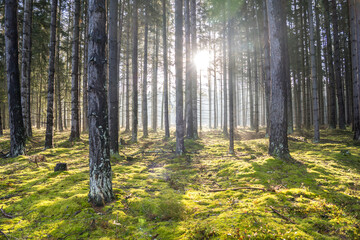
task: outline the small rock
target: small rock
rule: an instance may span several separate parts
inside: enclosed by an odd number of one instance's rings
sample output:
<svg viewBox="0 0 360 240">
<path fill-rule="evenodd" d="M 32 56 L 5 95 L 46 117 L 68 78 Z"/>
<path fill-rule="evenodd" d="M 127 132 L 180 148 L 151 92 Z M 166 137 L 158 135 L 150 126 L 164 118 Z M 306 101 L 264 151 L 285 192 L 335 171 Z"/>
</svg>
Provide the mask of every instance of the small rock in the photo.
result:
<svg viewBox="0 0 360 240">
<path fill-rule="evenodd" d="M 61 171 L 67 171 L 67 163 L 57 163 L 54 169 L 54 172 Z"/>
</svg>

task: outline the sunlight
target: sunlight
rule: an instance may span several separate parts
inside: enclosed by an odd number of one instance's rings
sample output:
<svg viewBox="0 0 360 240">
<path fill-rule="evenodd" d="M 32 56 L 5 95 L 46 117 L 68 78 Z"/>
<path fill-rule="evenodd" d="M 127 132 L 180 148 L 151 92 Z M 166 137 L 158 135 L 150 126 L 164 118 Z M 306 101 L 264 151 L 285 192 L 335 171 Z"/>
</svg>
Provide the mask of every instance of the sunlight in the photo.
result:
<svg viewBox="0 0 360 240">
<path fill-rule="evenodd" d="M 195 64 L 198 70 L 207 70 L 207 67 L 208 69 L 210 59 L 209 52 L 205 50 L 201 50 L 195 55 L 194 60 Z"/>
</svg>

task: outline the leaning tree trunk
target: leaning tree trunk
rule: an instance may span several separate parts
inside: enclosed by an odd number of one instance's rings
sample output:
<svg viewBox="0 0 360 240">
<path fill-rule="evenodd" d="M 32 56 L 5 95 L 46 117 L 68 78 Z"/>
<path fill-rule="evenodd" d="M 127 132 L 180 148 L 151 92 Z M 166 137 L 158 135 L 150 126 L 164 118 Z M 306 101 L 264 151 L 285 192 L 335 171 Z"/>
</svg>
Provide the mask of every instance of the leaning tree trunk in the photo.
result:
<svg viewBox="0 0 360 240">
<path fill-rule="evenodd" d="M 138 0 L 133 0 L 133 14 L 132 16 L 133 20 L 132 25 L 133 23 L 133 42 L 132 63 L 132 76 L 133 80 L 132 85 L 133 90 L 132 95 L 132 104 L 133 102 L 132 109 L 132 142 L 137 142 L 138 126 L 138 11 L 137 7 L 138 3 L 137 4 Z"/>
<path fill-rule="evenodd" d="M 185 150 L 184 141 L 184 133 L 183 110 L 183 14 L 182 10 L 183 6 L 183 0 L 175 0 L 175 59 L 176 81 L 176 154 L 180 155 L 184 154 Z"/>
<path fill-rule="evenodd" d="M 118 92 L 119 84 L 119 78 L 118 49 L 117 35 L 118 11 L 118 0 L 110 0 L 109 13 L 109 87 L 108 91 L 109 105 L 109 123 L 110 145 L 110 151 L 115 154 L 118 153 L 119 143 L 118 144 L 119 132 L 119 90 Z"/>
<path fill-rule="evenodd" d="M 148 137 L 148 116 L 147 95 L 147 84 L 148 70 L 147 72 L 148 64 L 148 14 L 148 5 L 146 5 L 145 14 L 145 29 L 144 50 L 144 59 L 143 78 L 142 99 L 142 117 L 143 131 L 143 135 L 144 137 Z"/>
<path fill-rule="evenodd" d="M 80 138 L 79 114 L 79 80 L 78 82 L 79 76 L 79 31 L 80 9 L 80 0 L 75 0 L 74 2 L 75 6 L 74 21 L 73 37 L 72 52 L 73 56 L 72 57 L 72 76 L 71 99 L 71 126 L 70 141 L 74 141 Z"/>
<path fill-rule="evenodd" d="M 30 72 L 31 65 L 30 67 L 31 57 L 31 41 L 32 7 L 32 0 L 25 0 L 24 3 L 23 34 L 22 57 L 21 87 L 21 93 L 22 111 L 25 130 L 27 138 L 32 136 L 31 122 L 30 111 Z"/>
<path fill-rule="evenodd" d="M 57 0 L 52 0 L 51 5 L 51 12 L 50 43 L 49 66 L 48 84 L 47 109 L 47 118 L 46 129 L 45 148 L 52 148 L 53 146 L 53 129 L 54 99 L 54 84 L 55 62 L 55 57 L 56 35 L 56 26 L 57 4 Z"/>
<path fill-rule="evenodd" d="M 168 61 L 167 34 L 167 27 L 166 6 L 166 0 L 163 0 L 163 49 L 164 69 L 164 98 L 164 111 L 165 131 L 165 138 L 169 138 L 170 137 L 169 114 L 169 96 L 168 92 L 169 92 L 168 71 Z"/>
<path fill-rule="evenodd" d="M 267 0 L 267 8 L 269 29 L 270 53 L 271 58 L 270 60 L 271 78 L 272 82 L 271 87 L 270 121 L 270 129 L 269 152 L 270 155 L 287 159 L 289 155 L 287 133 L 287 90 L 286 88 L 287 84 L 286 64 L 290 64 L 286 60 L 285 38 L 286 30 L 283 23 L 286 19 L 284 13 L 284 8 L 281 0 Z"/>
<path fill-rule="evenodd" d="M 335 77 L 336 89 L 338 108 L 339 124 L 339 128 L 341 129 L 345 129 L 346 127 L 345 112 L 345 108 L 343 92 L 343 87 L 341 75 L 340 51 L 339 31 L 338 28 L 338 16 L 337 11 L 336 0 L 332 0 L 332 13 L 333 11 L 332 18 L 333 27 L 334 45 L 334 55 Z"/>
<path fill-rule="evenodd" d="M 90 174 L 90 184 L 89 201 L 96 206 L 102 206 L 114 199 L 112 188 L 110 157 L 109 137 L 108 126 L 108 109 L 106 89 L 106 58 L 105 54 L 106 44 L 106 15 L 105 0 L 89 0 L 89 29 L 88 52 L 89 56 L 88 69 L 88 82 L 89 124 L 89 142 Z"/>
<path fill-rule="evenodd" d="M 18 54 L 18 42 L 17 19 L 17 4 L 18 4 L 16 0 L 5 0 L 5 40 L 6 62 L 7 75 L 8 95 L 9 113 L 10 135 L 10 145 L 11 143 L 10 156 L 15 157 L 24 153 L 25 143 L 25 131 L 23 122 L 21 104 L 20 81 L 19 77 Z"/>
<path fill-rule="evenodd" d="M 314 142 L 317 142 L 316 143 L 320 141 L 319 122 L 319 108 L 318 104 L 317 85 L 317 67 L 315 59 L 315 39 L 314 34 L 313 13 L 312 0 L 308 0 L 309 27 L 310 37 L 310 43 L 311 65 L 311 72 L 313 88 L 313 113 L 314 135 Z"/>
</svg>

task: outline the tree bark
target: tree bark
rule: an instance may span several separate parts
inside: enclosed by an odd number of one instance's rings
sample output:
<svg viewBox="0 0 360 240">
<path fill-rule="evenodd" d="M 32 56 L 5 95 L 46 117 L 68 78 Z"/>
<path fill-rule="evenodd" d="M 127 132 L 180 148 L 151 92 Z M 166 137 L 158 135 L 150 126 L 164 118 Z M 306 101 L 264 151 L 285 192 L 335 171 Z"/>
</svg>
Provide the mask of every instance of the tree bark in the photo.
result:
<svg viewBox="0 0 360 240">
<path fill-rule="evenodd" d="M 18 41 L 17 18 L 17 8 L 18 2 L 15 0 L 5 0 L 5 40 L 6 62 L 8 93 L 9 114 L 10 132 L 10 145 L 11 143 L 10 156 L 15 157 L 24 153 L 25 143 L 25 131 L 23 121 L 22 111 L 21 106 L 21 96 L 19 72 L 18 55 Z"/>
<path fill-rule="evenodd" d="M 284 8 L 281 0 L 267 0 L 267 8 L 269 29 L 270 51 L 271 60 L 270 64 L 272 85 L 271 86 L 270 124 L 269 154 L 276 157 L 287 159 L 289 155 L 287 133 L 287 106 L 286 102 L 287 98 L 286 81 L 286 67 L 285 65 L 290 63 L 285 62 L 286 58 L 285 39 L 284 35 L 287 34 L 283 24 L 286 20 L 284 13 Z"/>
<path fill-rule="evenodd" d="M 50 43 L 49 66 L 48 85 L 47 108 L 47 118 L 46 129 L 45 148 L 53 148 L 53 127 L 54 121 L 53 123 L 54 116 L 53 118 L 54 110 L 54 84 L 55 62 L 55 57 L 56 35 L 56 25 L 57 5 L 57 0 L 51 0 L 51 12 Z"/>
<path fill-rule="evenodd" d="M 264 53 L 264 80 L 266 104 L 266 133 L 269 137 L 270 121 L 269 115 L 270 111 L 270 86 L 271 82 L 270 69 L 270 53 L 269 34 L 268 23 L 267 14 L 266 1 L 264 1 L 263 8 L 263 13 L 264 17 L 263 24 L 263 29 Z"/>
<path fill-rule="evenodd" d="M 119 78 L 118 49 L 118 36 L 117 32 L 118 26 L 117 27 L 118 19 L 118 0 L 110 0 L 109 9 L 109 87 L 108 91 L 109 105 L 109 123 L 110 145 L 110 153 L 117 154 L 119 150 L 119 145 L 118 141 L 119 135 L 119 90 L 118 92 L 119 84 Z"/>
<path fill-rule="evenodd" d="M 329 79 L 329 94 L 330 102 L 329 106 L 330 110 L 329 119 L 329 124 L 330 128 L 335 129 L 336 127 L 337 120 L 336 115 L 336 108 L 335 87 L 335 80 L 334 71 L 333 56 L 332 43 L 330 29 L 329 4 L 328 0 L 321 0 L 323 1 L 324 9 L 324 18 L 326 34 L 327 44 L 328 65 Z"/>
<path fill-rule="evenodd" d="M 183 5 L 183 0 L 175 0 L 175 59 L 176 81 L 176 154 L 180 155 L 184 154 L 185 150 L 184 141 L 184 134 L 183 111 L 183 11 L 182 13 Z"/>
<path fill-rule="evenodd" d="M 23 22 L 22 57 L 21 85 L 21 94 L 22 110 L 25 132 L 27 137 L 32 137 L 31 119 L 30 110 L 30 88 L 31 58 L 31 36 L 32 14 L 32 0 L 24 0 L 24 15 Z"/>
<path fill-rule="evenodd" d="M 132 142 L 137 142 L 138 126 L 138 0 L 133 0 L 133 14 L 132 16 L 133 20 L 132 25 L 133 23 L 133 27 L 132 44 L 133 42 L 132 51 L 133 49 L 132 56 L 132 79 L 133 77 L 132 86 L 132 120 Z"/>
<path fill-rule="evenodd" d="M 105 54 L 106 48 L 106 13 L 105 0 L 89 0 L 89 29 L 88 52 L 89 57 L 88 68 L 88 82 L 89 124 L 89 142 L 90 174 L 90 181 L 89 202 L 96 206 L 102 206 L 114 199 L 112 188 L 110 157 L 109 137 L 108 126 L 108 110 L 106 84 L 106 58 Z"/>
<path fill-rule="evenodd" d="M 79 114 L 79 31 L 80 9 L 80 0 L 75 0 L 74 3 L 75 7 L 74 14 L 74 21 L 72 51 L 72 76 L 71 99 L 71 126 L 70 141 L 74 141 L 80 138 Z"/>
<path fill-rule="evenodd" d="M 224 7 L 224 17 L 223 22 L 224 20 L 223 31 L 223 47 L 223 75 L 224 97 L 224 103 L 223 101 L 224 108 L 223 106 L 224 112 L 224 118 L 223 129 L 223 133 L 226 137 L 228 134 L 228 115 L 227 96 L 227 69 L 227 59 L 226 54 L 227 56 L 226 35 L 226 21 L 225 17 L 226 13 L 226 9 Z"/>
<path fill-rule="evenodd" d="M 57 119 L 58 129 L 61 133 L 63 130 L 62 112 L 61 95 L 61 79 L 60 77 L 62 73 L 61 72 L 60 50 L 61 36 L 61 31 L 59 30 L 57 33 L 57 58 L 56 63 L 57 61 L 56 86 L 56 97 L 57 97 L 55 101 L 57 102 Z M 58 20 L 57 24 L 60 29 L 61 20 L 61 5 L 62 1 L 60 0 L 59 1 L 59 7 Z"/>
<path fill-rule="evenodd" d="M 234 96 L 233 92 L 234 88 L 233 81 L 234 81 L 235 61 L 235 55 L 233 47 L 234 43 L 234 19 L 230 19 L 228 22 L 228 40 L 229 52 L 228 50 L 229 58 L 229 66 L 228 70 L 229 78 L 228 84 L 229 92 L 229 153 L 232 154 L 234 153 Z"/>
<path fill-rule="evenodd" d="M 319 122 L 319 108 L 318 104 L 317 85 L 318 81 L 317 80 L 317 68 L 315 54 L 315 40 L 314 33 L 313 12 L 313 6 L 312 0 L 309 0 L 308 3 L 309 21 L 310 43 L 311 65 L 311 70 L 313 93 L 313 114 L 314 136 L 314 142 L 317 142 L 316 143 L 320 141 Z"/>
<path fill-rule="evenodd" d="M 163 0 L 163 48 L 164 68 L 164 112 L 165 138 L 169 138 L 170 137 L 169 114 L 169 92 L 168 71 L 168 60 L 167 33 L 167 27 L 166 6 L 166 0 Z"/>
<path fill-rule="evenodd" d="M 84 1 L 84 19 L 85 23 L 84 38 L 84 61 L 83 66 L 84 70 L 83 81 L 83 132 L 88 132 L 89 128 L 88 127 L 89 125 L 88 120 L 89 122 L 88 115 L 88 97 L 87 92 L 88 64 L 88 25 L 89 21 L 88 12 L 88 1 Z"/>
<path fill-rule="evenodd" d="M 148 56 L 148 6 L 146 3 L 145 8 L 145 26 L 144 53 L 144 59 L 143 78 L 142 99 L 142 113 L 143 133 L 143 137 L 148 137 L 148 116 L 147 95 L 147 80 L 148 74 L 147 70 L 148 66 L 147 60 Z"/>
<path fill-rule="evenodd" d="M 343 85 L 341 75 L 340 51 L 339 29 L 338 28 L 338 16 L 337 11 L 336 0 L 332 0 L 332 21 L 333 25 L 334 47 L 334 56 L 335 76 L 336 90 L 338 106 L 339 128 L 342 129 L 346 129 L 345 112 L 345 108 L 343 92 Z"/>
<path fill-rule="evenodd" d="M 125 101 L 126 109 L 125 108 L 126 113 L 125 128 L 125 132 L 129 132 L 130 130 L 130 85 L 129 83 L 130 79 L 129 69 L 130 65 L 129 60 L 130 62 L 130 17 L 128 14 L 127 25 L 127 41 L 126 64 L 126 83 L 125 81 L 126 89 L 126 97 Z"/>
<path fill-rule="evenodd" d="M 193 114 L 192 112 L 193 126 L 193 138 L 196 139 L 199 137 L 198 132 L 198 119 L 197 114 L 198 116 L 197 93 L 197 88 L 198 90 L 197 81 L 197 70 L 195 65 L 193 65 L 191 73 L 192 91 L 192 108 Z M 191 40 L 191 44 L 193 56 L 197 53 L 197 32 L 196 27 L 197 27 L 196 0 L 190 0 L 190 24 Z"/>
<path fill-rule="evenodd" d="M 158 115 L 157 117 L 158 110 L 157 106 L 159 105 L 157 104 L 158 98 L 157 99 L 158 92 L 158 88 L 157 84 L 158 80 L 158 52 L 159 48 L 158 37 L 158 29 L 156 26 L 154 41 L 155 39 L 154 52 L 153 70 L 152 83 L 152 127 L 154 132 L 158 131 L 157 130 L 157 121 Z M 166 74 L 164 74 L 164 87 L 163 85 L 164 91 L 164 93 L 168 86 L 167 80 L 168 78 Z M 165 62 L 165 57 L 164 60 L 164 73 L 165 71 L 165 67 L 167 70 L 167 56 Z M 163 126 L 163 120 L 162 118 L 161 121 L 161 126 Z M 161 111 L 162 115 L 160 116 L 163 118 L 163 111 Z M 163 96 L 162 101 L 164 101 L 164 97 Z M 162 107 L 163 109 L 163 105 L 162 103 Z"/>
</svg>

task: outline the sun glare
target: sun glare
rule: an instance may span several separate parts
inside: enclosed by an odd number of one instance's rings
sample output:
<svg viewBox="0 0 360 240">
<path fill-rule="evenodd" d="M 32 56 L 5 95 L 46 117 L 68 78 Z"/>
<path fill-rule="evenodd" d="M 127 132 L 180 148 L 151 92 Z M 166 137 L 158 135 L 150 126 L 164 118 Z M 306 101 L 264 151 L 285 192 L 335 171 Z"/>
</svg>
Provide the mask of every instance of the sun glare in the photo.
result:
<svg viewBox="0 0 360 240">
<path fill-rule="evenodd" d="M 209 62 L 210 58 L 208 51 L 202 50 L 195 55 L 194 60 L 196 66 L 198 70 L 207 70 L 208 66 L 209 66 Z"/>
</svg>

